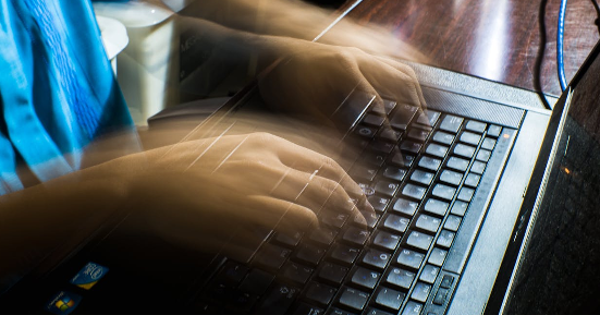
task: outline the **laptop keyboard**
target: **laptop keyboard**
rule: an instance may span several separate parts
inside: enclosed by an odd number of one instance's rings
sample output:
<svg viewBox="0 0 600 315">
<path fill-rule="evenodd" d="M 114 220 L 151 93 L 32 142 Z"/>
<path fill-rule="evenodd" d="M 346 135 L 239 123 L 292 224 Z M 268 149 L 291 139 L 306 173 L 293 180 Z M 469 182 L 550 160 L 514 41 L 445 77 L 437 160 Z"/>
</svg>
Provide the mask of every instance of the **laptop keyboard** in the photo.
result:
<svg viewBox="0 0 600 315">
<path fill-rule="evenodd" d="M 422 314 L 429 304 L 442 311 L 448 304 L 458 279 L 457 275 L 442 269 L 502 131 L 502 127 L 432 110 L 425 113 L 412 106 L 386 101 L 381 108 L 371 108 L 349 136 L 362 153 L 356 161 L 351 161 L 343 165 L 361 187 L 375 210 L 374 214 L 366 216 L 367 226 L 361 225 L 359 219 L 348 214 L 319 215 L 320 227 L 316 230 L 291 235 L 274 232 L 270 234 L 248 263 L 226 260 L 194 302 L 194 311 L 211 314 L 222 313 L 293 314 L 401 314 L 405 315 Z M 437 314 L 434 308 L 428 306 L 426 314 Z"/>
</svg>

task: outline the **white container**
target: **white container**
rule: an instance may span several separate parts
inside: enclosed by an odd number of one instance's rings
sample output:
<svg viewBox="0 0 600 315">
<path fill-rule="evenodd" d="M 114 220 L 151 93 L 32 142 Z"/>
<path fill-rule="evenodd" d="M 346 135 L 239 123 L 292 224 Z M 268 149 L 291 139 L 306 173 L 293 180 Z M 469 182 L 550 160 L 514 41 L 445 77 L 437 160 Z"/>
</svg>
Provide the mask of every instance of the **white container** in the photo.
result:
<svg viewBox="0 0 600 315">
<path fill-rule="evenodd" d="M 117 55 L 125 49 L 129 41 L 125 26 L 117 20 L 97 15 L 96 17 L 101 33 L 102 42 L 115 75 L 117 74 Z"/>
</svg>

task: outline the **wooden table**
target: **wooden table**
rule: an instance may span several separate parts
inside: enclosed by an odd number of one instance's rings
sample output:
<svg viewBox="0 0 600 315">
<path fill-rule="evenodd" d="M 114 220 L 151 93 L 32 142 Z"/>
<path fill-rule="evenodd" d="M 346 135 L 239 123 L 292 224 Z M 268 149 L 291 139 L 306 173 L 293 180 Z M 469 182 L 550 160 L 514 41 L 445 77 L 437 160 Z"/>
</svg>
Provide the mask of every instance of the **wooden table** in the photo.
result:
<svg viewBox="0 0 600 315">
<path fill-rule="evenodd" d="M 363 0 L 360 4 L 350 12 L 349 16 L 363 23 L 372 23 L 383 26 L 388 29 L 396 36 L 416 48 L 429 58 L 429 64 L 450 70 L 456 71 L 531 90 L 541 91 L 551 95 L 560 95 L 560 88 L 556 67 L 556 27 L 560 0 Z M 593 0 L 569 0 L 566 17 L 564 50 L 567 81 L 571 79 L 599 38 L 598 26 L 594 23 L 598 16 Z M 353 0 L 347 3 L 346 7 L 350 6 Z"/>
</svg>

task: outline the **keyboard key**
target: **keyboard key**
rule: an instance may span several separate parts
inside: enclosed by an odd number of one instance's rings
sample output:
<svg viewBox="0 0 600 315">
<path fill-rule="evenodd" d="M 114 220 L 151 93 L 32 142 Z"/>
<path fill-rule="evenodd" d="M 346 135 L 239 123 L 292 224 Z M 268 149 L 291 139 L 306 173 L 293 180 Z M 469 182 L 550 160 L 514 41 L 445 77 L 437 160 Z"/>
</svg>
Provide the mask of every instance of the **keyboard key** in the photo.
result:
<svg viewBox="0 0 600 315">
<path fill-rule="evenodd" d="M 343 227 L 349 216 L 349 214 L 343 213 L 333 213 L 329 214 L 320 216 L 321 222 L 326 225 L 335 228 L 339 229 Z"/>
<path fill-rule="evenodd" d="M 450 212 L 455 215 L 460 216 L 464 216 L 468 207 L 468 203 L 467 203 L 460 201 L 456 201 L 452 207 L 451 211 Z"/>
<path fill-rule="evenodd" d="M 456 134 L 459 130 L 461 126 L 464 119 L 462 118 L 450 115 L 446 115 L 442 121 L 440 125 L 440 129 L 446 131 Z"/>
<path fill-rule="evenodd" d="M 400 146 L 400 150 L 403 152 L 408 153 L 417 154 L 420 152 L 422 145 L 422 144 L 411 141 L 403 141 L 401 145 Z"/>
<path fill-rule="evenodd" d="M 383 176 L 385 178 L 401 182 L 402 181 L 403 181 L 406 175 L 407 171 L 404 169 L 402 169 L 394 167 L 387 167 L 384 169 Z"/>
<path fill-rule="evenodd" d="M 356 315 L 355 313 L 349 312 L 348 311 L 337 308 L 333 307 L 335 308 L 332 308 L 325 314 L 330 315 Z M 310 314 L 313 315 L 315 314 Z"/>
<path fill-rule="evenodd" d="M 467 159 L 471 159 L 473 157 L 476 148 L 468 145 L 461 144 L 457 144 L 452 152 L 456 155 Z"/>
<path fill-rule="evenodd" d="M 418 166 L 434 172 L 438 172 L 437 171 L 442 161 L 439 159 L 423 156 L 419 161 Z"/>
<path fill-rule="evenodd" d="M 488 128 L 488 132 L 487 135 L 495 138 L 499 137 L 502 131 L 502 127 L 497 125 L 492 125 Z"/>
<path fill-rule="evenodd" d="M 354 271 L 351 280 L 352 283 L 365 288 L 370 289 L 374 289 L 381 275 L 380 273 L 362 267 L 358 267 Z"/>
<path fill-rule="evenodd" d="M 378 172 L 378 168 L 369 167 L 355 166 L 351 172 L 353 179 L 364 180 L 368 182 L 369 182 L 373 181 Z"/>
<path fill-rule="evenodd" d="M 245 266 L 232 261 L 228 261 L 223 268 L 216 277 L 217 281 L 231 287 L 237 287 L 244 278 L 248 272 L 249 268 Z"/>
<path fill-rule="evenodd" d="M 441 267 L 447 255 L 447 251 L 439 248 L 435 247 L 430 255 L 428 259 L 428 263 Z"/>
<path fill-rule="evenodd" d="M 434 144 L 429 144 L 426 149 L 426 154 L 434 156 L 442 159 L 446 156 L 449 149 L 447 146 L 445 146 L 433 143 Z"/>
<path fill-rule="evenodd" d="M 444 229 L 450 230 L 451 231 L 456 232 L 460 226 L 462 220 L 460 217 L 452 215 L 450 215 L 444 224 Z"/>
<path fill-rule="evenodd" d="M 366 315 L 394 315 L 394 314 L 384 311 L 371 307 L 367 309 Z"/>
<path fill-rule="evenodd" d="M 370 204 L 372 205 L 376 212 L 384 212 L 386 209 L 391 199 L 377 196 L 369 196 L 367 199 Z"/>
<path fill-rule="evenodd" d="M 450 289 L 455 279 L 453 276 L 449 275 L 444 275 L 441 282 L 440 286 L 441 288 Z"/>
<path fill-rule="evenodd" d="M 434 173 L 427 172 L 420 170 L 415 170 L 412 174 L 410 178 L 412 182 L 413 181 L 428 186 L 430 185 L 435 175 Z"/>
<path fill-rule="evenodd" d="M 433 284 L 435 281 L 439 272 L 440 268 L 437 267 L 432 265 L 426 265 L 421 273 L 419 277 L 419 280 L 431 284 Z"/>
<path fill-rule="evenodd" d="M 441 115 L 441 113 L 436 111 L 428 110 L 424 113 L 420 113 L 418 118 L 417 119 L 416 123 L 427 126 L 435 126 L 436 123 Z"/>
<path fill-rule="evenodd" d="M 378 135 L 381 140 L 388 141 L 394 143 L 398 143 L 400 140 L 403 134 L 402 132 L 386 127 L 385 127 L 380 130 L 379 135 Z"/>
<path fill-rule="evenodd" d="M 318 315 L 323 314 L 324 310 L 318 307 L 301 302 L 294 308 L 294 310 L 292 314 L 295 315 Z"/>
<path fill-rule="evenodd" d="M 411 121 L 417 112 L 417 107 L 406 105 L 400 105 L 398 109 L 390 119 L 390 124 L 393 128 L 401 130 L 406 130 L 408 125 Z"/>
<path fill-rule="evenodd" d="M 465 172 L 467 169 L 469 165 L 469 160 L 462 159 L 457 157 L 450 157 L 447 164 L 447 167 L 456 170 L 463 172 Z"/>
<path fill-rule="evenodd" d="M 392 234 L 388 232 L 384 231 L 377 231 L 377 233 L 373 241 L 373 244 L 379 247 L 380 247 L 393 251 L 398 245 L 401 238 L 399 235 Z"/>
<path fill-rule="evenodd" d="M 323 264 L 320 270 L 319 269 L 318 277 L 329 282 L 336 284 L 341 284 L 349 269 L 345 267 L 341 266 L 337 264 L 327 262 L 327 263 Z"/>
<path fill-rule="evenodd" d="M 481 139 L 481 135 L 470 132 L 463 132 L 463 133 L 460 137 L 460 142 L 461 142 L 475 146 L 477 146 L 479 143 Z"/>
<path fill-rule="evenodd" d="M 490 151 L 494 149 L 496 142 L 497 141 L 491 138 L 487 137 L 483 142 L 482 147 L 483 149 L 490 150 Z"/>
<path fill-rule="evenodd" d="M 431 131 L 432 130 L 417 128 L 413 128 L 407 133 L 407 137 L 410 139 L 414 140 L 419 143 L 424 143 L 428 137 Z"/>
<path fill-rule="evenodd" d="M 442 201 L 432 198 L 430 198 L 426 203 L 424 209 L 427 212 L 438 215 L 439 216 L 444 217 L 448 209 L 449 205 L 447 202 Z"/>
<path fill-rule="evenodd" d="M 362 125 L 357 126 L 357 127 L 354 132 L 358 135 L 365 138 L 370 139 L 374 137 L 378 129 Z"/>
<path fill-rule="evenodd" d="M 378 290 L 375 302 L 380 305 L 398 311 L 403 303 L 405 297 L 405 293 L 388 288 L 383 287 Z"/>
<path fill-rule="evenodd" d="M 384 99 L 382 103 L 381 104 L 377 104 L 377 103 L 373 106 L 371 107 L 370 111 L 376 113 L 377 113 L 383 116 L 388 116 L 391 112 L 396 106 L 397 104 L 395 101 L 389 100 Z"/>
<path fill-rule="evenodd" d="M 311 282 L 304 296 L 309 300 L 317 303 L 321 305 L 327 305 L 330 303 L 336 292 L 336 289 L 327 285 L 315 282 Z"/>
<path fill-rule="evenodd" d="M 396 145 L 388 142 L 387 142 L 376 140 L 375 140 L 370 143 L 368 148 L 373 151 L 383 153 L 387 155 L 391 153 L 395 146 Z"/>
<path fill-rule="evenodd" d="M 491 154 L 491 151 L 483 149 L 482 149 L 477 153 L 476 160 L 484 162 L 488 162 L 490 158 Z"/>
<path fill-rule="evenodd" d="M 393 183 L 385 181 L 379 181 L 375 186 L 375 191 L 379 194 L 384 195 L 390 197 L 394 196 L 399 187 L 399 183 Z"/>
<path fill-rule="evenodd" d="M 456 172 L 449 170 L 444 170 L 441 175 L 440 177 L 440 181 L 451 185 L 458 186 L 460 183 L 463 177 L 463 173 Z"/>
<path fill-rule="evenodd" d="M 485 171 L 486 165 L 487 164 L 481 161 L 475 161 L 472 166 L 470 171 L 477 174 L 481 175 Z"/>
<path fill-rule="evenodd" d="M 418 207 L 418 203 L 401 198 L 399 198 L 395 203 L 392 210 L 400 213 L 408 215 L 410 217 L 412 217 L 416 211 L 417 207 Z"/>
<path fill-rule="evenodd" d="M 270 244 L 265 244 L 257 254 L 257 257 L 254 262 L 264 267 L 275 269 L 279 269 L 291 254 L 291 250 L 285 248 Z"/>
<path fill-rule="evenodd" d="M 350 228 L 344 232 L 343 239 L 344 240 L 352 244 L 352 245 L 356 245 L 360 246 L 365 244 L 369 236 L 369 232 L 362 229 L 352 227 Z"/>
<path fill-rule="evenodd" d="M 474 194 L 475 190 L 471 188 L 466 187 L 462 187 L 457 198 L 462 201 L 466 202 L 470 202 Z"/>
<path fill-rule="evenodd" d="M 439 197 L 439 198 L 448 200 L 452 200 L 454 195 L 456 191 L 456 189 L 450 186 L 449 186 L 442 184 L 436 184 L 434 187 L 432 192 L 433 196 Z"/>
<path fill-rule="evenodd" d="M 411 184 L 406 184 L 403 189 L 402 192 L 403 195 L 413 198 L 413 199 L 422 200 L 424 196 L 427 191 L 428 190 L 424 187 Z"/>
<path fill-rule="evenodd" d="M 466 178 L 464 183 L 466 186 L 475 187 L 478 185 L 480 180 L 481 176 L 473 173 L 469 173 Z"/>
<path fill-rule="evenodd" d="M 425 256 L 423 254 L 407 249 L 402 249 L 401 253 L 400 254 L 397 259 L 397 262 L 400 264 L 413 269 L 418 269 Z"/>
<path fill-rule="evenodd" d="M 420 315 L 422 310 L 423 310 L 423 305 L 419 303 L 413 301 L 409 301 L 406 305 L 401 315 Z"/>
<path fill-rule="evenodd" d="M 436 245 L 437 245 L 444 248 L 449 248 L 452 244 L 455 234 L 456 233 L 447 230 L 443 230 L 440 234 L 437 240 Z"/>
<path fill-rule="evenodd" d="M 412 293 L 411 298 L 417 301 L 425 303 L 424 302 L 426 301 L 431 290 L 431 285 L 423 283 L 424 282 L 417 282 L 417 283 Z"/>
<path fill-rule="evenodd" d="M 360 252 L 360 249 L 350 247 L 346 245 L 337 243 L 332 246 L 333 247 L 331 251 L 331 258 L 343 264 L 347 264 L 348 265 L 353 264 L 357 257 Z"/>
<path fill-rule="evenodd" d="M 435 132 L 433 137 L 433 141 L 450 146 L 454 140 L 454 135 L 442 131 L 439 131 Z"/>
<path fill-rule="evenodd" d="M 369 294 L 363 292 L 352 288 L 344 287 L 342 291 L 341 295 L 339 296 L 338 303 L 351 309 L 358 311 L 362 311 L 364 308 L 369 297 Z"/>
<path fill-rule="evenodd" d="M 404 233 L 406 230 L 410 222 L 410 220 L 404 217 L 392 214 L 389 214 L 385 220 L 384 223 L 384 227 L 399 233 Z"/>
<path fill-rule="evenodd" d="M 433 301 L 433 303 L 439 305 L 443 305 L 449 292 L 449 290 L 441 288 L 442 289 L 439 289 Z"/>
<path fill-rule="evenodd" d="M 242 282 L 239 288 L 241 291 L 257 295 L 263 295 L 275 277 L 271 274 L 266 272 L 259 269 L 252 269 L 247 276 Z"/>
<path fill-rule="evenodd" d="M 301 237 L 302 239 L 303 233 L 301 232 L 296 232 L 291 235 L 286 233 L 277 232 L 274 239 L 278 242 L 284 245 L 286 245 L 292 247 L 297 246 L 300 241 Z"/>
<path fill-rule="evenodd" d="M 386 283 L 408 290 L 412 284 L 415 278 L 416 274 L 410 271 L 405 270 L 400 268 L 395 267 L 391 269 L 386 278 Z"/>
<path fill-rule="evenodd" d="M 436 233 L 439 228 L 441 224 L 441 219 L 426 215 L 427 214 L 421 214 L 418 218 L 416 223 L 416 227 L 417 227 L 424 230 L 429 232 Z"/>
<path fill-rule="evenodd" d="M 364 124 L 376 127 L 381 127 L 385 119 L 382 116 L 378 115 L 370 114 L 370 113 L 366 115 L 365 116 L 362 121 Z"/>
<path fill-rule="evenodd" d="M 377 213 L 356 213 L 353 217 L 353 221 L 354 225 L 358 226 L 362 229 L 368 228 L 370 230 L 374 229 L 378 222 L 381 215 Z M 366 227 L 364 224 L 366 220 Z"/>
<path fill-rule="evenodd" d="M 288 308 L 289 308 L 295 299 L 299 292 L 299 290 L 295 288 L 280 284 L 276 284 L 269 289 L 266 296 L 261 304 L 256 311 L 256 313 L 263 314 L 282 314 L 287 313 Z"/>
<path fill-rule="evenodd" d="M 465 127 L 465 129 L 478 133 L 482 133 L 486 130 L 487 126 L 488 125 L 482 122 L 472 121 L 468 121 Z"/>
<path fill-rule="evenodd" d="M 412 231 L 409 236 L 407 242 L 407 244 L 419 249 L 426 251 L 428 250 L 433 240 L 433 236 L 423 233 L 415 231 Z"/>
<path fill-rule="evenodd" d="M 380 167 L 384 164 L 386 156 L 383 154 L 379 154 L 367 153 L 363 159 L 364 163 L 375 166 Z"/>
<path fill-rule="evenodd" d="M 282 269 L 282 276 L 287 279 L 302 285 L 306 283 L 310 277 L 314 269 L 295 263 L 291 262 L 287 262 Z"/>
<path fill-rule="evenodd" d="M 310 234 L 309 239 L 319 244 L 328 246 L 332 244 L 335 239 L 337 235 L 337 231 L 331 229 L 325 228 L 322 228 L 315 230 Z"/>
<path fill-rule="evenodd" d="M 315 246 L 308 244 L 302 244 L 299 248 L 295 255 L 296 259 L 313 266 L 318 264 L 318 263 L 326 252 L 326 249 Z"/>
<path fill-rule="evenodd" d="M 386 267 L 391 257 L 391 254 L 372 248 L 367 250 L 362 260 L 363 263 L 369 266 L 377 269 L 382 270 Z"/>
</svg>

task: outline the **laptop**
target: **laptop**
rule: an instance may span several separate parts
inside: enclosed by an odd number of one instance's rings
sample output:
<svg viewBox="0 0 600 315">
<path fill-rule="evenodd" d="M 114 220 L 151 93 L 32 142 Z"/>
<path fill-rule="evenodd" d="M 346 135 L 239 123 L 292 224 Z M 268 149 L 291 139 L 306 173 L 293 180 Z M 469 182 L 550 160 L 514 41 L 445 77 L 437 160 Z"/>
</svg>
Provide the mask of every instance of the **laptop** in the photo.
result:
<svg viewBox="0 0 600 315">
<path fill-rule="evenodd" d="M 160 238 L 136 234 L 127 229 L 128 212 L 120 213 L 92 233 L 76 237 L 65 248 L 77 245 L 78 250 L 51 254 L 34 270 L 0 297 L 2 313 L 95 314 L 119 313 L 282 314 L 505 314 L 593 313 L 599 310 L 595 297 L 599 287 L 598 276 L 597 198 L 598 173 L 594 171 L 598 148 L 596 103 L 600 69 L 597 46 L 551 112 L 543 108 L 535 93 L 423 65 L 413 64 L 428 104 L 427 113 L 390 99 L 381 107 L 374 107 L 370 98 L 350 97 L 340 108 L 364 106 L 341 140 L 360 152 L 344 163 L 350 175 L 361 185 L 377 213 L 366 218 L 366 225 L 347 215 L 321 216 L 319 229 L 290 235 L 256 227 L 247 227 L 253 235 L 237 256 L 189 251 Z M 203 133 L 224 134 L 220 127 L 262 107 L 255 88 L 250 87 L 227 102 L 218 112 L 202 123 Z M 171 112 L 150 122 L 155 125 Z"/>
</svg>

